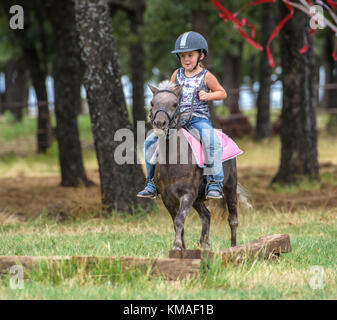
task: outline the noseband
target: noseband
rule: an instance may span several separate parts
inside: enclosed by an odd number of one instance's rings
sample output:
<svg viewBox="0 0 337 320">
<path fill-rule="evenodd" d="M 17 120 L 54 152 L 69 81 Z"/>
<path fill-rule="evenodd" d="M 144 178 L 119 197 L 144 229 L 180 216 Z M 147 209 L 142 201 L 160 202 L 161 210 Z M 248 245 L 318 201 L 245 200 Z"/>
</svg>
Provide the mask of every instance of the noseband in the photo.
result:
<svg viewBox="0 0 337 320">
<path fill-rule="evenodd" d="M 157 115 L 159 112 L 163 112 L 167 117 L 169 121 L 168 123 L 169 127 L 175 119 L 179 114 L 180 109 L 178 105 L 175 111 L 171 117 L 166 110 L 162 109 L 157 110 L 153 116 L 152 112 L 152 108 L 151 107 L 150 114 L 150 119 L 152 124 L 154 124 L 155 119 Z M 164 90 L 160 90 L 156 93 L 158 94 L 162 92 L 167 92 L 173 94 L 178 98 L 177 94 L 173 91 L 172 90 L 162 89 Z"/>
</svg>

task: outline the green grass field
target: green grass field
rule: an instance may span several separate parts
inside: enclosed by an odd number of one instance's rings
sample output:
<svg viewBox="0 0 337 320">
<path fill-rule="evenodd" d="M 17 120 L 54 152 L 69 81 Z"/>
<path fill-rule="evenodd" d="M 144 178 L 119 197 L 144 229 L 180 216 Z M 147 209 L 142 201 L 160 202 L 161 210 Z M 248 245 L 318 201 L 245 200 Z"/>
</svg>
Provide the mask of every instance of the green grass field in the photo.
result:
<svg viewBox="0 0 337 320">
<path fill-rule="evenodd" d="M 215 259 L 207 272 L 202 271 L 200 277 L 178 281 L 168 281 L 158 278 L 152 278 L 145 272 L 134 271 L 122 273 L 118 265 L 99 265 L 87 273 L 78 265 L 64 265 L 55 270 L 42 266 L 29 274 L 29 279 L 24 279 L 24 289 L 11 289 L 10 284 L 10 275 L 3 274 L 0 279 L 0 299 L 337 299 L 337 249 L 337 207 L 323 202 L 318 205 L 311 205 L 288 208 L 277 206 L 257 207 L 249 211 L 243 208 L 239 212 L 238 245 L 268 234 L 285 233 L 290 235 L 292 253 L 283 254 L 277 261 L 246 261 L 239 265 L 230 264 L 225 266 Z M 67 211 L 68 217 L 61 221 L 48 214 L 48 209 L 43 207 L 32 216 L 21 207 L 20 211 L 4 204 L 0 206 L 0 255 L 37 255 L 41 256 L 72 255 L 166 257 L 173 243 L 174 233 L 172 220 L 159 201 L 157 209 L 150 213 L 140 211 L 132 216 L 121 213 L 115 213 L 107 219 L 101 218 L 98 211 L 80 217 Z M 0 118 L 0 181 L 3 191 L 9 178 L 16 178 L 20 185 L 20 177 L 38 177 L 42 179 L 58 176 L 57 149 L 55 143 L 46 155 L 35 155 L 34 119 L 27 119 L 20 125 L 13 125 L 9 116 Z M 262 173 L 273 175 L 277 170 L 280 146 L 278 136 L 259 144 L 246 138 L 236 141 L 245 152 L 238 161 L 238 170 L 243 172 L 241 182 L 249 188 L 254 201 L 257 196 L 253 191 L 268 184 L 269 176 Z M 294 187 L 279 187 L 265 192 L 265 197 L 290 197 L 311 192 L 325 192 L 324 185 L 335 186 L 337 179 L 337 172 L 330 169 L 337 165 L 337 139 L 322 132 L 319 137 L 319 159 L 321 163 L 332 163 L 328 173 L 323 171 L 323 179 L 320 183 L 307 182 Z M 230 232 L 226 217 L 214 214 L 211 223 L 211 246 L 213 250 L 220 250 L 230 246 Z M 90 126 L 87 116 L 81 116 L 79 122 L 86 170 L 98 169 L 91 143 Z M 193 210 L 188 217 L 185 226 L 185 236 L 187 247 L 192 249 L 197 247 L 201 229 L 200 219 Z M 321 269 L 321 278 L 316 282 L 315 265 Z"/>
</svg>

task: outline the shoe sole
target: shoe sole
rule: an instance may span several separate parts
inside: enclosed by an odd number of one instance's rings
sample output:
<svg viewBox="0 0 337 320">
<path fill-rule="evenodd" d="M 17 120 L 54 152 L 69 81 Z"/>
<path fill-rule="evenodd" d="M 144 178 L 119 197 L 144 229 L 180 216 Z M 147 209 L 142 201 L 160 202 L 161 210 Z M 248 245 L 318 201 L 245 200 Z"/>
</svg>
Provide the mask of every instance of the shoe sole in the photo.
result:
<svg viewBox="0 0 337 320">
<path fill-rule="evenodd" d="M 142 198 L 155 199 L 156 199 L 156 196 L 147 196 L 137 195 L 137 197 Z"/>
<path fill-rule="evenodd" d="M 221 199 L 224 197 L 222 196 L 216 197 L 210 196 L 206 196 L 206 199 Z"/>
</svg>

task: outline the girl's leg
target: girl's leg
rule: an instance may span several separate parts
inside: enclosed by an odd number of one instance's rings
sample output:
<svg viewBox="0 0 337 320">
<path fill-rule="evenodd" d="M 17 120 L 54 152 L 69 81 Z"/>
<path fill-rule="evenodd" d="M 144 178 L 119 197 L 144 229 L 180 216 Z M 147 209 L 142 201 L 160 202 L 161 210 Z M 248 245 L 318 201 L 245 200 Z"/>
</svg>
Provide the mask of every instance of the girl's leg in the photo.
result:
<svg viewBox="0 0 337 320">
<path fill-rule="evenodd" d="M 204 170 L 204 174 L 208 176 L 206 178 L 208 183 L 207 194 L 211 197 L 209 193 L 215 190 L 214 195 L 215 198 L 219 198 L 222 197 L 222 191 L 224 175 L 223 171 L 222 162 L 222 148 L 221 144 L 214 131 L 214 129 L 211 123 L 208 119 L 194 117 L 191 122 L 191 126 L 199 132 L 203 146 L 208 166 Z"/>
<path fill-rule="evenodd" d="M 137 196 L 140 197 L 153 198 L 155 197 L 157 193 L 156 188 L 154 182 L 154 174 L 155 164 L 150 163 L 151 157 L 152 157 L 155 150 L 155 144 L 158 138 L 152 133 L 152 134 L 147 137 L 144 143 L 144 152 L 146 171 L 146 184 L 145 189 L 138 193 Z"/>
</svg>

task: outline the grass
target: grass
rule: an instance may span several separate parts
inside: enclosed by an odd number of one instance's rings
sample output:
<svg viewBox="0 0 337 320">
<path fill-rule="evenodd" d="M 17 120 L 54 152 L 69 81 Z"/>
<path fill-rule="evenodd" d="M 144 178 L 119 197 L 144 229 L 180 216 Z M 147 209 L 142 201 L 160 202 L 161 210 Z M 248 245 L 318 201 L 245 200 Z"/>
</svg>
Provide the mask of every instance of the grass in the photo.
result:
<svg viewBox="0 0 337 320">
<path fill-rule="evenodd" d="M 267 234 L 286 233 L 290 235 L 292 252 L 281 256 L 278 261 L 247 261 L 238 266 L 231 264 L 224 266 L 215 259 L 206 272 L 202 271 L 200 277 L 179 281 L 167 281 L 149 276 L 146 270 L 122 272 L 119 264 L 97 264 L 87 271 L 79 264 L 66 262 L 53 269 L 44 264 L 29 273 L 29 279 L 24 279 L 24 289 L 10 289 L 10 274 L 3 274 L 0 278 L 0 299 L 211 299 L 337 299 L 336 277 L 337 257 L 337 208 L 322 205 L 321 207 L 303 207 L 291 210 L 276 208 L 260 208 L 249 211 L 239 210 L 238 245 Z M 50 217 L 48 209 L 44 209 L 29 217 L 22 218 L 27 212 L 22 208 L 21 215 L 15 214 L 4 207 L 0 207 L 0 255 L 34 255 L 39 256 L 72 255 L 166 257 L 173 243 L 174 233 L 171 219 L 158 201 L 158 209 L 151 213 L 137 212 L 132 216 L 116 212 L 106 219 L 102 218 L 99 213 L 76 215 L 66 211 L 67 219 L 61 221 Z M 0 176 L 10 178 L 20 184 L 20 177 L 47 177 L 59 175 L 56 143 L 43 155 L 35 155 L 35 119 L 26 118 L 20 125 L 14 124 L 10 116 L 0 117 Z M 276 172 L 279 162 L 280 141 L 277 136 L 258 143 L 244 137 L 236 141 L 245 152 L 238 160 L 239 172 L 254 177 L 255 186 L 261 189 L 266 179 L 265 173 L 271 174 Z M 304 180 L 293 186 L 277 186 L 264 196 L 294 194 L 308 190 L 318 190 L 325 184 L 336 185 L 336 172 L 327 170 L 322 173 L 320 182 Z M 93 148 L 89 116 L 79 116 L 79 126 L 86 170 L 98 168 Z M 220 250 L 230 246 L 230 231 L 226 217 L 213 215 L 211 225 L 211 245 L 213 250 Z M 322 132 L 319 136 L 319 162 L 337 165 L 337 139 Z M 185 238 L 188 248 L 196 248 L 200 236 L 201 226 L 198 216 L 193 210 L 187 218 L 185 226 Z M 323 271 L 323 288 L 313 289 L 310 285 L 315 276 L 313 266 L 320 266 Z M 86 208 L 86 195 L 73 200 L 77 205 Z M 25 190 L 28 196 L 24 201 L 39 199 L 29 190 Z M 56 195 L 47 199 L 55 202 L 55 207 L 62 205 Z M 60 192 L 49 183 L 50 193 Z M 319 116 L 319 125 L 323 127 L 325 119 Z M 43 191 L 36 188 L 35 193 Z M 29 187 L 34 188 L 33 182 Z"/>
<path fill-rule="evenodd" d="M 337 260 L 336 243 L 336 210 L 306 210 L 295 212 L 282 212 L 278 214 L 256 210 L 240 215 L 238 234 L 239 244 L 255 239 L 264 234 L 289 233 L 293 252 L 283 255 L 278 261 L 270 262 L 264 261 L 246 262 L 238 266 L 232 265 L 224 266 L 218 261 L 214 261 L 209 270 L 197 278 L 174 282 L 156 278 L 149 278 L 148 274 L 135 271 L 123 274 L 118 265 L 97 265 L 86 273 L 81 266 L 66 263 L 53 272 L 45 265 L 29 274 L 30 279 L 25 281 L 23 290 L 14 290 L 9 288 L 9 276 L 3 277 L 0 286 L 0 298 L 5 299 L 39 298 L 48 299 L 183 299 L 334 299 L 336 295 L 336 264 Z M 128 217 L 128 220 L 116 213 L 108 219 L 85 219 L 58 223 L 43 216 L 24 223 L 8 223 L 1 226 L 0 255 L 65 255 L 132 256 L 155 257 L 166 256 L 173 240 L 173 230 L 169 216 L 161 210 L 153 214 Z M 212 249 L 218 250 L 229 246 L 229 229 L 226 218 L 214 216 L 212 221 L 211 232 Z M 191 213 L 187 219 L 185 234 L 188 248 L 195 248 L 200 235 L 200 223 L 196 213 Z M 324 288 L 315 290 L 310 287 L 310 280 L 313 276 L 312 266 L 322 266 L 324 273 Z"/>
</svg>

